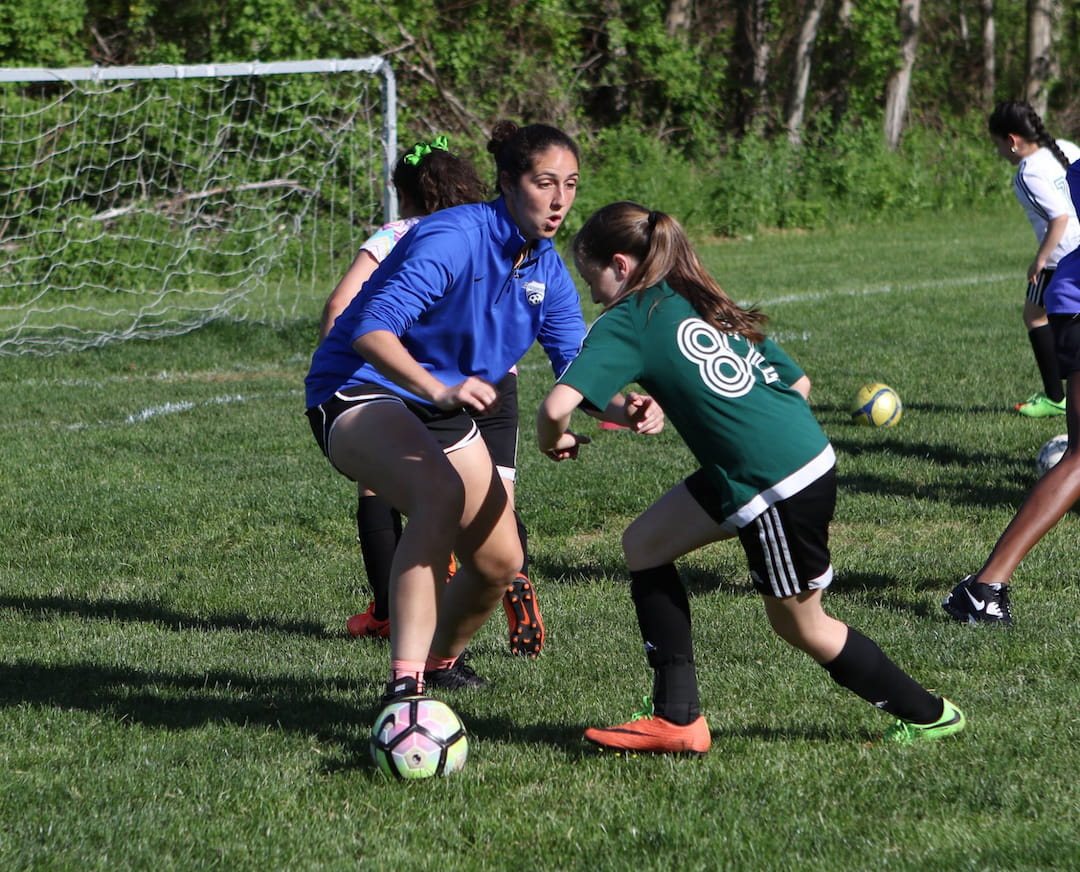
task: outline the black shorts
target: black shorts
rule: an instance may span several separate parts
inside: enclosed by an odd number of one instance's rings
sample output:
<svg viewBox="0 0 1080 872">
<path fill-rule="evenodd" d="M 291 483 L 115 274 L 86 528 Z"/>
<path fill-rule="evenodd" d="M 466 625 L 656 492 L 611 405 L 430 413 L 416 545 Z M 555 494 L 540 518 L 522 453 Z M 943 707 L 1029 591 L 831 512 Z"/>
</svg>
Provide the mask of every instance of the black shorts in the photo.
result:
<svg viewBox="0 0 1080 872">
<path fill-rule="evenodd" d="M 1054 338 L 1055 350 L 1059 366 L 1060 374 L 1063 378 L 1074 372 L 1080 371 L 1080 314 L 1049 314 L 1048 321 Z"/>
<path fill-rule="evenodd" d="M 1044 309 L 1044 292 L 1053 277 L 1055 272 L 1055 268 L 1045 268 L 1040 271 L 1035 282 L 1027 282 L 1026 300 Z"/>
<path fill-rule="evenodd" d="M 420 404 L 401 397 L 379 385 L 362 383 L 337 391 L 330 399 L 306 411 L 313 434 L 322 452 L 330 459 L 329 448 L 335 424 L 346 412 L 374 403 L 389 402 L 401 404 L 419 418 L 446 454 L 470 444 L 480 437 L 476 422 L 462 409 L 446 411 Z"/>
<path fill-rule="evenodd" d="M 518 445 L 519 423 L 519 411 L 516 373 L 510 372 L 496 384 L 499 395 L 499 404 L 491 413 L 472 415 L 487 446 L 493 462 L 501 478 L 513 482 L 516 477 L 516 461 Z"/>
<path fill-rule="evenodd" d="M 837 484 L 835 467 L 797 493 L 772 505 L 763 514 L 736 530 L 748 561 L 751 578 L 756 589 L 764 595 L 782 598 L 827 587 L 834 577 L 828 542 L 829 528 L 835 509 Z M 718 517 L 719 497 L 700 469 L 684 481 L 691 495 L 714 520 L 726 526 L 722 516 Z"/>
</svg>

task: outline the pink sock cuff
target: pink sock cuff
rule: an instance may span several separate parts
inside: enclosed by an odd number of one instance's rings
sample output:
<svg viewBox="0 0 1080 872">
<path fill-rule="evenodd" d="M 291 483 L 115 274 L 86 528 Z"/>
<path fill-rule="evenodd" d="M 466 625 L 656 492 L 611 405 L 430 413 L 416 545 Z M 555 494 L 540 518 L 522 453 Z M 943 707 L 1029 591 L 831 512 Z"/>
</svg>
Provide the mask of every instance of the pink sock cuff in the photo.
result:
<svg viewBox="0 0 1080 872">
<path fill-rule="evenodd" d="M 391 681 L 404 677 L 414 677 L 418 682 L 422 682 L 425 669 L 425 663 L 418 661 L 392 659 L 391 664 Z"/>
</svg>

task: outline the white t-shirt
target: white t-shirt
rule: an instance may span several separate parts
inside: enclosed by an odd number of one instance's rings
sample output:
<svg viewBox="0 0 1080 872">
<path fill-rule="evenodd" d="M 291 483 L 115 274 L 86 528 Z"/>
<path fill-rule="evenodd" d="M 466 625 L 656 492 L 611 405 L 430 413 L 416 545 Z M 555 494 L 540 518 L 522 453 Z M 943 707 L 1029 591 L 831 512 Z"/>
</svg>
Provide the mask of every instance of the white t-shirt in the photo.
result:
<svg viewBox="0 0 1080 872">
<path fill-rule="evenodd" d="M 1020 162 L 1013 183 L 1015 195 L 1026 212 L 1036 236 L 1037 243 L 1041 244 L 1046 234 L 1049 221 L 1062 215 L 1069 215 L 1069 222 L 1065 233 L 1057 246 L 1047 259 L 1046 268 L 1055 268 L 1060 258 L 1080 245 L 1080 223 L 1070 196 L 1065 177 L 1066 170 L 1048 148 L 1040 147 L 1037 151 Z M 1080 158 L 1080 147 L 1066 140 L 1057 140 L 1058 145 L 1072 164 Z"/>
</svg>

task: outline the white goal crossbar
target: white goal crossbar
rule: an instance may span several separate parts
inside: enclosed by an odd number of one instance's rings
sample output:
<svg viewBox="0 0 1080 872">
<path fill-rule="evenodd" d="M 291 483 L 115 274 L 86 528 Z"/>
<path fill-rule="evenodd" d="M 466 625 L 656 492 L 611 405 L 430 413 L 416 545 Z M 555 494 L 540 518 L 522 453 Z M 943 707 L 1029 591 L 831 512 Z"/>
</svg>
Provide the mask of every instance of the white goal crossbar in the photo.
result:
<svg viewBox="0 0 1080 872">
<path fill-rule="evenodd" d="M 397 216 L 397 201 L 390 178 L 397 151 L 396 84 L 391 66 L 381 57 L 353 59 L 109 67 L 0 69 L 0 354 L 43 353 L 97 346 L 113 340 L 176 334 L 223 316 L 271 320 L 310 314 L 372 226 Z"/>
</svg>

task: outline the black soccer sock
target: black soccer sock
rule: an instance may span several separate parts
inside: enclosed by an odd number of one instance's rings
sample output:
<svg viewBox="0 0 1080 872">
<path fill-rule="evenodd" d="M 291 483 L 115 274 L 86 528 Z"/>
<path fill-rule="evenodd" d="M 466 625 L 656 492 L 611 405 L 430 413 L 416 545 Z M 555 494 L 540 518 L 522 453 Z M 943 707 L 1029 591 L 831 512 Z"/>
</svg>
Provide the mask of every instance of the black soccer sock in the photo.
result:
<svg viewBox="0 0 1080 872">
<path fill-rule="evenodd" d="M 943 714 L 943 702 L 924 688 L 888 658 L 876 643 L 853 628 L 849 627 L 844 647 L 835 659 L 823 665 L 835 682 L 848 689 L 877 707 L 898 717 L 919 724 L 933 723 Z"/>
<path fill-rule="evenodd" d="M 523 553 L 523 563 L 520 572 L 528 578 L 529 574 L 528 532 L 516 510 L 514 516 Z"/>
<path fill-rule="evenodd" d="M 631 592 L 649 664 L 654 670 L 653 695 L 654 714 L 681 725 L 689 724 L 701 714 L 694 662 L 689 601 L 674 564 L 670 564 L 631 573 Z"/>
<path fill-rule="evenodd" d="M 1029 329 L 1028 335 L 1043 384 L 1043 391 L 1049 399 L 1055 402 L 1061 402 L 1065 396 L 1057 358 L 1052 330 L 1048 324 Z"/>
<path fill-rule="evenodd" d="M 359 498 L 356 516 L 363 559 L 368 580 L 373 592 L 374 603 L 373 616 L 379 620 L 387 620 L 389 616 L 389 585 L 391 566 L 396 548 L 402 532 L 402 516 L 385 500 L 378 496 L 364 495 Z"/>
</svg>

